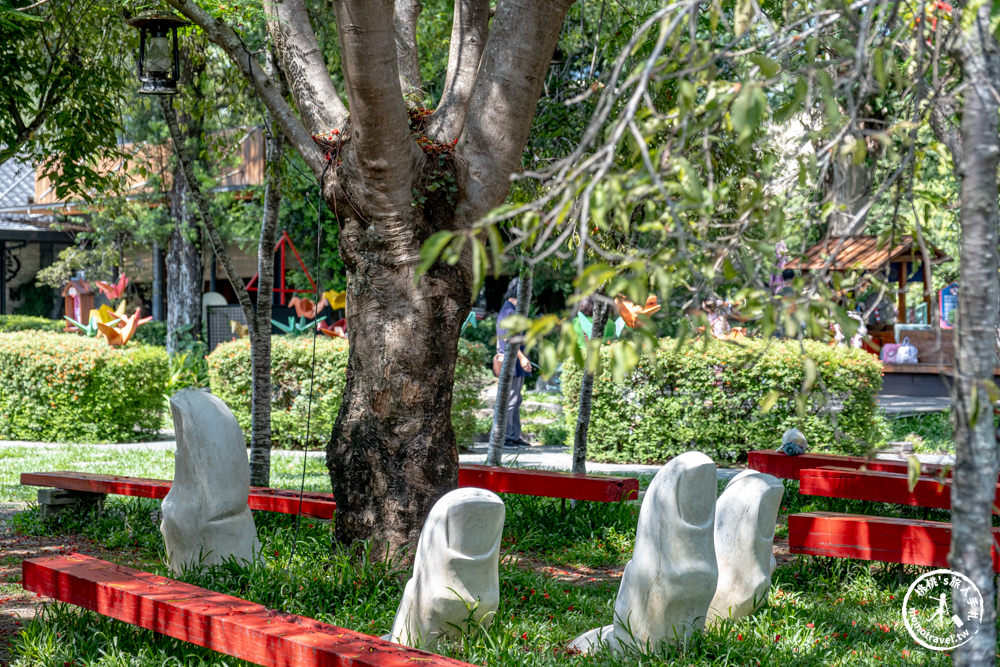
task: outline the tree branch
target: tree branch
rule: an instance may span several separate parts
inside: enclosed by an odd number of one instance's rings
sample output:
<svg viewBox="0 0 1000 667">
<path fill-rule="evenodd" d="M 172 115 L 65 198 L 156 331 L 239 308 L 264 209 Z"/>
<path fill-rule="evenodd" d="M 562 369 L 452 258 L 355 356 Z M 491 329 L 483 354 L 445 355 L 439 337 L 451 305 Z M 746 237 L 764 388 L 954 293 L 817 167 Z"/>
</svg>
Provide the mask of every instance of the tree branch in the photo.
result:
<svg viewBox="0 0 1000 667">
<path fill-rule="evenodd" d="M 399 75 L 401 88 L 408 104 L 415 102 L 422 93 L 422 80 L 420 69 L 417 46 L 417 21 L 423 7 L 420 0 L 395 0 L 393 18 Z"/>
<path fill-rule="evenodd" d="M 929 118 L 929 123 L 935 137 L 949 149 L 956 174 L 962 174 L 962 164 L 963 152 L 960 132 L 957 123 L 958 116 L 953 96 L 949 94 L 940 94 L 931 106 Z"/>
<path fill-rule="evenodd" d="M 573 0 L 553 0 L 542 2 L 531 0 L 511 0 L 499 4 L 485 47 L 479 72 L 472 90 L 459 149 L 469 166 L 469 178 L 463 200 L 459 202 L 459 215 L 468 223 L 501 203 L 509 189 L 509 176 L 518 170 L 544 80 L 560 31 L 563 20 Z"/>
<path fill-rule="evenodd" d="M 326 164 L 322 151 L 280 92 L 246 48 L 238 34 L 220 18 L 215 18 L 192 0 L 166 0 L 170 5 L 203 30 L 208 39 L 222 48 L 243 74 L 258 94 L 279 125 L 291 145 L 298 151 L 317 177 L 321 175 Z"/>
<path fill-rule="evenodd" d="M 335 4 L 341 49 L 342 67 L 347 89 L 351 120 L 350 148 L 362 177 L 373 191 L 386 198 L 384 202 L 372 202 L 378 208 L 388 207 L 394 210 L 405 210 L 412 198 L 411 186 L 413 181 L 414 166 L 419 150 L 410 136 L 408 120 L 400 86 L 394 32 L 392 25 L 392 0 L 374 2 L 359 0 L 341 0 Z M 404 146 L 410 146 L 410 160 L 400 148 Z"/>
<path fill-rule="evenodd" d="M 466 110 L 469 102 L 469 96 L 478 73 L 488 33 L 489 0 L 456 0 L 444 91 L 438 106 L 428 123 L 428 135 L 440 142 L 450 141 L 461 135 Z"/>
<path fill-rule="evenodd" d="M 331 78 L 314 32 L 303 0 L 278 0 L 263 3 L 268 16 L 267 27 L 287 80 L 290 84 L 292 96 L 310 134 L 316 135 L 341 128 L 347 119 L 348 111 L 340 98 Z"/>
</svg>

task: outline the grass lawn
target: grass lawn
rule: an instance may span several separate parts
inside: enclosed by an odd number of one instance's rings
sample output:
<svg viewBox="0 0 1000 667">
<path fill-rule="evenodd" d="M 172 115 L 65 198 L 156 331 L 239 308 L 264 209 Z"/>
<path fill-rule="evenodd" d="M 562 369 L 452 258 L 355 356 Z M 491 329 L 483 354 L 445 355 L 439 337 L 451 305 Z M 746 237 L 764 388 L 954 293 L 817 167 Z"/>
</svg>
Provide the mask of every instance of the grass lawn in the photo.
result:
<svg viewBox="0 0 1000 667">
<path fill-rule="evenodd" d="M 902 599 L 910 582 L 927 569 L 818 558 L 795 558 L 777 569 L 766 606 L 751 617 L 715 627 L 684 645 L 651 656 L 582 656 L 566 654 L 565 645 L 581 632 L 609 623 L 622 567 L 631 556 L 638 508 L 630 504 L 581 503 L 564 509 L 559 500 L 509 496 L 500 570 L 501 605 L 491 628 L 453 644 L 439 646 L 437 651 L 479 665 L 812 665 L 950 664 L 949 656 L 922 648 L 910 638 L 901 620 Z M 264 562 L 252 568 L 228 564 L 181 577 L 190 583 L 370 634 L 388 633 L 408 574 L 387 563 L 352 564 L 341 554 L 331 552 L 332 523 L 259 512 L 254 515 L 264 550 Z M 214 665 L 248 664 L 64 605 L 54 604 L 13 639 L 11 667 Z M 44 522 L 35 507 L 16 516 L 15 527 L 24 535 L 84 535 L 151 571 L 167 576 L 157 518 L 158 500 L 110 497 L 101 516 L 68 513 Z M 21 471 L 69 469 L 165 478 L 172 477 L 172 452 L 58 445 L 44 448 L 21 446 L 0 449 L 0 501 L 31 500 L 35 490 L 18 486 Z M 787 483 L 778 536 L 787 513 L 811 509 L 898 514 L 899 507 L 798 496 L 795 483 Z M 297 489 L 302 469 L 302 452 L 275 453 L 271 485 Z M 307 459 L 305 480 L 307 490 L 330 491 L 322 456 Z M 0 583 L 0 598 L 16 583 Z M 924 516 L 924 510 L 908 509 L 902 513 Z M 928 519 L 947 515 L 931 512 Z"/>
</svg>

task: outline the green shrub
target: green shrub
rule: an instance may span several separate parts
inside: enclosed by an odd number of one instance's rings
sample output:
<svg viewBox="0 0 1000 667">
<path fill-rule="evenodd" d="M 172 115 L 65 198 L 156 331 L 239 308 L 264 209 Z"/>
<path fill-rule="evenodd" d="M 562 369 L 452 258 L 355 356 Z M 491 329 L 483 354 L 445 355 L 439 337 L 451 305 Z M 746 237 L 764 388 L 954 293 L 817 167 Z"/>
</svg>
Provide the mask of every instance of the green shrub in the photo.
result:
<svg viewBox="0 0 1000 667">
<path fill-rule="evenodd" d="M 308 441 L 306 437 L 306 418 L 309 401 L 309 381 L 313 346 L 311 337 L 274 336 L 272 340 L 272 439 L 277 447 L 323 447 L 327 442 L 339 410 L 344 386 L 348 352 L 348 341 L 323 337 L 316 338 L 315 390 L 313 394 Z M 209 381 L 212 391 L 230 407 L 244 431 L 249 433 L 251 422 L 251 374 L 249 341 L 245 338 L 221 344 L 208 356 Z M 485 369 L 478 367 L 480 350 L 465 341 L 460 341 L 452 417 L 459 441 L 471 438 L 475 431 L 474 411 L 479 390 L 488 380 Z"/>
<path fill-rule="evenodd" d="M 101 339 L 47 332 L 27 331 L 0 334 L 0 438 L 62 442 L 125 442 L 158 433 L 164 408 L 163 395 L 166 385 L 167 359 L 163 349 L 133 344 L 115 349 Z"/>
<path fill-rule="evenodd" d="M 162 321 L 150 321 L 137 328 L 132 340 L 139 343 L 161 347 L 165 347 L 166 343 L 166 322 Z"/>
<path fill-rule="evenodd" d="M 66 325 L 65 320 L 53 320 L 42 317 L 38 317 L 25 315 L 0 315 L 0 332 L 5 332 L 31 330 L 38 330 L 56 332 L 62 332 Z"/>
<path fill-rule="evenodd" d="M 643 358 L 634 371 L 617 383 L 610 374 L 615 345 L 602 348 L 602 372 L 594 382 L 593 411 L 588 436 L 588 454 L 599 461 L 660 462 L 689 450 L 699 450 L 720 461 L 742 459 L 749 450 L 778 447 L 783 431 L 794 426 L 804 433 L 812 450 L 862 454 L 879 442 L 884 426 L 876 411 L 876 396 L 881 386 L 881 361 L 864 351 L 809 342 L 745 339 L 739 344 L 693 341 L 678 345 L 674 339 L 661 339 L 654 360 Z M 581 376 L 580 367 L 568 362 L 562 369 L 562 386 L 569 443 L 575 427 Z M 801 393 L 807 374 L 816 379 L 807 395 Z M 774 392 L 777 398 L 768 411 L 761 407 Z"/>
</svg>

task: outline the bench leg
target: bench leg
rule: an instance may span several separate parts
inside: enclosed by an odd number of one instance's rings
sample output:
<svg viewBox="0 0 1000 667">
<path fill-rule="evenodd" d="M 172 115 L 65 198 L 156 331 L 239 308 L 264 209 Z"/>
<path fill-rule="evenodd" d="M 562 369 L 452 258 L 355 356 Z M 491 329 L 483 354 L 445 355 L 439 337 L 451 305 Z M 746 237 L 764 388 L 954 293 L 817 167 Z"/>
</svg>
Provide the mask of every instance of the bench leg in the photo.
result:
<svg viewBox="0 0 1000 667">
<path fill-rule="evenodd" d="M 37 495 L 43 519 L 55 516 L 65 508 L 71 506 L 89 508 L 96 508 L 98 512 L 102 511 L 106 494 L 77 491 L 70 491 L 62 489 L 45 488 L 38 490 Z"/>
</svg>

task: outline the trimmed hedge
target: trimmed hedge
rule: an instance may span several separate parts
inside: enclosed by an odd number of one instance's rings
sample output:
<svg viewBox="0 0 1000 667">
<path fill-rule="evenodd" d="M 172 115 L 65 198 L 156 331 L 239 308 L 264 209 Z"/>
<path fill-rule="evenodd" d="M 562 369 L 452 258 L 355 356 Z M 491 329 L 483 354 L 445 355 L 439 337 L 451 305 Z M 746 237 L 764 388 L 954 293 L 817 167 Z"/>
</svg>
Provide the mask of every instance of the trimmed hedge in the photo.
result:
<svg viewBox="0 0 1000 667">
<path fill-rule="evenodd" d="M 7 332 L 29 330 L 39 330 L 55 332 L 63 332 L 66 325 L 65 320 L 53 320 L 42 317 L 29 316 L 23 315 L 0 315 L 0 332 Z"/>
<path fill-rule="evenodd" d="M 320 448 L 326 445 L 339 410 L 344 386 L 349 344 L 344 340 L 318 336 L 316 342 L 316 363 L 309 438 L 306 440 L 306 419 L 309 395 L 309 378 L 312 359 L 312 337 L 274 336 L 272 340 L 272 440 L 276 447 Z M 240 339 L 220 344 L 207 358 L 211 391 L 230 407 L 244 431 L 249 434 L 251 423 L 251 371 L 249 339 Z M 488 381 L 487 373 L 482 367 L 475 344 L 460 340 L 452 416 L 459 442 L 471 438 L 475 428 L 474 410 L 479 389 Z"/>
<path fill-rule="evenodd" d="M 127 442 L 155 435 L 161 426 L 168 372 L 166 353 L 161 349 L 133 344 L 122 348 L 113 348 L 103 340 L 76 335 L 36 331 L 0 333 L 0 438 L 57 442 Z"/>
<path fill-rule="evenodd" d="M 686 451 L 699 450 L 719 461 L 743 459 L 749 450 L 779 447 L 783 431 L 794 426 L 804 432 L 811 450 L 854 454 L 867 452 L 882 439 L 882 419 L 877 415 L 876 396 L 881 387 L 881 363 L 875 356 L 859 350 L 813 342 L 746 339 L 738 345 L 697 340 L 679 344 L 674 339 L 661 339 L 654 360 L 643 357 L 634 371 L 616 383 L 610 374 L 615 345 L 602 347 L 602 371 L 595 380 L 591 423 L 588 434 L 588 456 L 598 461 L 661 462 Z M 570 445 L 578 411 L 581 368 L 569 362 L 563 366 L 562 387 Z M 799 396 L 807 373 L 807 359 L 812 359 L 816 380 L 809 395 Z M 780 393 L 769 411 L 761 407 L 773 390 Z"/>
</svg>

